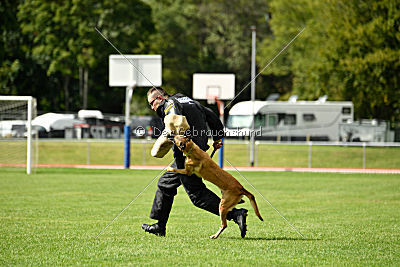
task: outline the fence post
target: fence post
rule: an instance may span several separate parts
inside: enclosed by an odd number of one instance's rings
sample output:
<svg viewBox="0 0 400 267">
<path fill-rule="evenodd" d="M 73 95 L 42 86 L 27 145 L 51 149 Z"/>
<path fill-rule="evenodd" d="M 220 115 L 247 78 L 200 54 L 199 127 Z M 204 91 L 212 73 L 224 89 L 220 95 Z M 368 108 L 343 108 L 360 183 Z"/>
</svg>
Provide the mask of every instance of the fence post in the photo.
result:
<svg viewBox="0 0 400 267">
<path fill-rule="evenodd" d="M 367 143 L 363 142 L 363 169 L 367 168 L 366 167 L 366 144 Z"/>
<path fill-rule="evenodd" d="M 311 168 L 312 164 L 312 143 L 310 140 L 309 144 L 309 148 L 308 163 L 308 168 Z"/>
<path fill-rule="evenodd" d="M 220 149 L 219 150 L 219 164 L 220 168 L 223 168 L 224 154 L 224 140 L 222 137 L 221 142 L 222 140 L 222 145 Z"/>
<path fill-rule="evenodd" d="M 87 139 L 87 165 L 90 165 L 90 139 Z"/>
<path fill-rule="evenodd" d="M 146 154 L 146 142 L 148 141 L 144 140 L 142 141 L 143 147 L 142 151 L 143 149 L 142 157 L 144 158 L 142 159 L 143 165 L 146 165 L 146 158 L 145 160 Z"/>
<path fill-rule="evenodd" d="M 254 166 L 258 166 L 258 151 L 259 141 L 255 141 L 255 162 Z"/>
</svg>

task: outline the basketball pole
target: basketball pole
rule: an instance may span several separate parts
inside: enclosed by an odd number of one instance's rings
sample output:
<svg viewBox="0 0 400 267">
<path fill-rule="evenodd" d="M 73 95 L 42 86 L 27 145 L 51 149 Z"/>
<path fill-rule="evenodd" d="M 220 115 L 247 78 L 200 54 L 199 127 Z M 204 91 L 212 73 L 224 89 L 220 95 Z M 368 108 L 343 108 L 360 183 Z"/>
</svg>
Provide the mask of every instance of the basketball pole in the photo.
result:
<svg viewBox="0 0 400 267">
<path fill-rule="evenodd" d="M 128 86 L 126 87 L 125 108 L 125 115 L 124 136 L 124 168 L 129 170 L 130 166 L 130 135 L 131 131 L 130 122 L 130 103 L 132 98 L 133 90 L 135 86 L 136 85 L 131 85 L 133 86 Z"/>
<path fill-rule="evenodd" d="M 125 118 L 124 135 L 125 139 L 124 152 L 124 168 L 127 169 L 130 167 L 130 135 L 131 131 L 130 126 L 130 104 L 134 86 L 151 86 L 157 89 L 156 85 L 150 81 L 147 77 L 147 75 L 143 74 L 137 66 L 123 54 L 115 47 L 111 41 L 107 39 L 97 27 L 94 27 L 97 32 L 119 53 L 118 57 L 123 56 L 121 57 L 132 66 L 139 73 L 145 78 L 149 84 L 144 82 L 139 79 L 139 75 L 135 72 L 136 80 L 129 79 L 128 83 L 125 81 L 121 82 L 121 70 L 122 69 L 118 68 L 118 72 L 113 71 L 112 73 L 111 60 L 113 55 L 109 55 L 109 86 L 124 86 L 128 85 L 126 88 Z M 155 57 L 160 60 L 159 69 L 159 74 L 154 74 L 159 78 L 158 86 L 161 86 L 161 74 L 162 70 L 161 65 L 161 55 L 152 55 L 153 60 Z M 141 55 L 141 59 L 147 58 L 151 55 Z M 122 72 L 122 77 L 129 77 L 126 73 Z M 138 55 L 135 59 L 139 60 Z M 115 77 L 116 73 L 119 74 Z M 133 55 L 127 55 L 130 57 Z M 138 61 L 138 66 L 140 65 Z M 131 76 L 133 73 L 131 71 Z M 151 67 L 154 68 L 154 66 Z"/>
<path fill-rule="evenodd" d="M 216 103 L 217 101 L 218 113 L 219 111 L 220 120 L 223 126 L 224 124 L 224 102 L 220 100 L 216 97 L 215 98 Z M 223 168 L 224 157 L 224 153 L 223 138 L 222 139 L 222 145 L 219 152 L 219 164 L 220 168 Z"/>
<path fill-rule="evenodd" d="M 235 75 L 231 73 L 193 73 L 193 99 L 206 100 L 208 105 L 214 105 L 217 101 L 218 114 L 221 122 L 223 126 L 224 126 L 224 110 L 226 109 L 223 100 L 234 99 L 235 89 Z M 219 150 L 219 159 L 218 163 L 221 168 L 223 168 L 224 158 L 224 146 L 223 144 Z M 227 128 L 223 127 L 224 135 L 227 134 L 226 129 Z M 221 141 L 224 142 L 224 138 L 221 138 Z"/>
</svg>

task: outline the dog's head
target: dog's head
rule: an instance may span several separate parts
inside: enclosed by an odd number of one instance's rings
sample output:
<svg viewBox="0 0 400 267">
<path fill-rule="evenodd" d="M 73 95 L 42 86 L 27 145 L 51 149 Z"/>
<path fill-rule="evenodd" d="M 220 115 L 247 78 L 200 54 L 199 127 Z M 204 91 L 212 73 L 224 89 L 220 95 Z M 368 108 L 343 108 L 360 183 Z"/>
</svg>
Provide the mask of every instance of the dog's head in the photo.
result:
<svg viewBox="0 0 400 267">
<path fill-rule="evenodd" d="M 191 136 L 179 135 L 175 135 L 173 139 L 176 146 L 183 152 L 189 147 L 192 141 L 190 137 Z"/>
</svg>

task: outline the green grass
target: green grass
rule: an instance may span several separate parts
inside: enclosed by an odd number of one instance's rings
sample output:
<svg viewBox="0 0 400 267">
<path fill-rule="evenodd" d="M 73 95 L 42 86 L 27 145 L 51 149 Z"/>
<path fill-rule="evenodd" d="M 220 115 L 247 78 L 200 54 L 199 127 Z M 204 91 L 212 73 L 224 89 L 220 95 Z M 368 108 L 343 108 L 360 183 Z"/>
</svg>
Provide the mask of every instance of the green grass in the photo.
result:
<svg viewBox="0 0 400 267">
<path fill-rule="evenodd" d="M 0 265 L 123 265 L 165 265 L 188 266 L 196 265 L 245 266 L 292 265 L 361 265 L 398 266 L 400 262 L 400 230 L 399 226 L 400 218 L 400 175 L 354 174 L 336 174 L 256 172 L 243 173 L 248 180 L 307 237 L 304 241 L 239 175 L 233 173 L 246 188 L 255 194 L 264 222 L 259 221 L 251 209 L 248 219 L 248 233 L 245 239 L 241 239 L 238 227 L 232 221 L 218 240 L 209 240 L 208 236 L 216 232 L 219 226 L 219 218 L 193 206 L 182 188 L 178 192 L 169 221 L 165 239 L 142 232 L 141 224 L 153 222 L 148 218 L 156 186 L 156 181 L 96 240 L 95 236 L 152 180 L 159 171 L 120 170 L 38 169 L 35 175 L 24 175 L 24 168 L 0 168 Z M 250 209 L 249 202 L 239 206 Z M 219 190 L 209 185 L 218 194 Z"/>
</svg>

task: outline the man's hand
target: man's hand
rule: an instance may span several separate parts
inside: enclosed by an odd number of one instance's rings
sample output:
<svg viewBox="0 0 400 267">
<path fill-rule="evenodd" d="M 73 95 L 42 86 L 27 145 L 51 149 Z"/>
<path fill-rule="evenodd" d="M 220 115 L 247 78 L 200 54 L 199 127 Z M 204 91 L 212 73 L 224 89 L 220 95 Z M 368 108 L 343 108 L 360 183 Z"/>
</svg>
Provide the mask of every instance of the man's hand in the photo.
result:
<svg viewBox="0 0 400 267">
<path fill-rule="evenodd" d="M 213 147 L 216 149 L 220 149 L 222 146 L 222 141 L 220 138 L 219 140 L 215 140 L 213 144 Z"/>
</svg>

